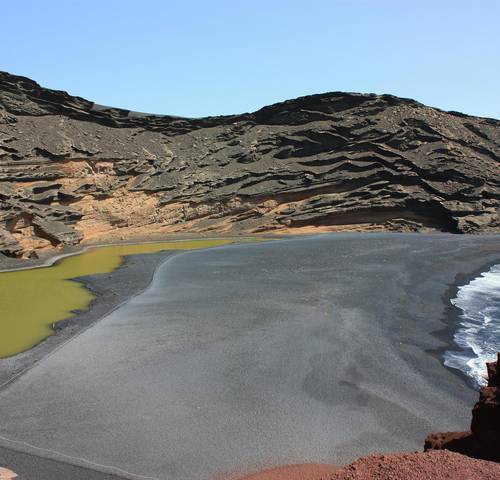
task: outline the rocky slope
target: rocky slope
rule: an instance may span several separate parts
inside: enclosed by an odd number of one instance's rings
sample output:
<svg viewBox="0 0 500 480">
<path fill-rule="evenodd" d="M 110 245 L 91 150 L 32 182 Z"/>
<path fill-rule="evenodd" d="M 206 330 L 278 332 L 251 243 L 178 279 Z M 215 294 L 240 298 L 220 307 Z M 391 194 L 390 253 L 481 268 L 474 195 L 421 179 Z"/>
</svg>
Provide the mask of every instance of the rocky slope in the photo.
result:
<svg viewBox="0 0 500 480">
<path fill-rule="evenodd" d="M 500 232 L 500 121 L 440 111 L 411 100 L 385 95 L 368 95 L 337 92 L 304 97 L 269 106 L 251 114 L 195 119 L 149 115 L 103 107 L 63 92 L 45 89 L 29 79 L 0 72 L 0 253 L 11 256 L 29 256 L 41 250 L 79 242 L 181 232 L 212 234 L 353 230 L 442 231 L 461 233 Z"/>
<path fill-rule="evenodd" d="M 497 356 L 497 361 L 487 363 L 488 385 L 480 389 L 478 402 L 474 406 L 472 412 L 471 430 L 463 432 L 447 432 L 430 434 L 425 440 L 424 450 L 449 450 L 477 458 L 491 461 L 500 462 L 500 351 Z"/>
</svg>

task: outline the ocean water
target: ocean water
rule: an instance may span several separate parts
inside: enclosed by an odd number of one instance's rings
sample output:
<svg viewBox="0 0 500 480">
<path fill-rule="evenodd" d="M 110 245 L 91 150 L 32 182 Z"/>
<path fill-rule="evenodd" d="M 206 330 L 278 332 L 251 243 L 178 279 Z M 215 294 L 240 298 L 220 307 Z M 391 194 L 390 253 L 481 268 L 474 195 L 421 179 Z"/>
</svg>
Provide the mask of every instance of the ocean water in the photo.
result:
<svg viewBox="0 0 500 480">
<path fill-rule="evenodd" d="M 500 352 L 500 265 L 495 265 L 488 271 L 483 273 L 466 285 L 459 287 L 456 298 L 452 299 L 451 303 L 462 311 L 460 315 L 460 323 L 454 337 L 454 341 L 460 350 L 446 351 L 444 355 L 444 363 L 449 367 L 460 370 L 469 377 L 472 384 L 477 388 L 487 384 L 485 362 L 495 360 L 498 352 Z"/>
</svg>

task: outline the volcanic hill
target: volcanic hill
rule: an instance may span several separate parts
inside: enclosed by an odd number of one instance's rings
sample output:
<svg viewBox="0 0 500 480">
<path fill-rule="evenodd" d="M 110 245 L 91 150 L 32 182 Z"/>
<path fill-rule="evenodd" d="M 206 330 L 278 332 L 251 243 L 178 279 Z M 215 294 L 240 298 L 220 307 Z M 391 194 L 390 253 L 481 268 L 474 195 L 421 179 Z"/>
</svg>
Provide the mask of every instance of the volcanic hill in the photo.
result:
<svg viewBox="0 0 500 480">
<path fill-rule="evenodd" d="M 195 119 L 145 114 L 100 106 L 81 98 L 43 88 L 30 79 L 0 72 L 0 254 L 22 258 L 40 251 L 87 241 L 140 238 L 156 234 L 194 233 L 207 235 L 267 232 L 290 233 L 325 231 L 439 231 L 461 233 L 491 233 L 500 231 L 500 121 L 438 110 L 408 99 L 385 95 L 334 92 L 303 97 L 262 108 L 255 113 Z"/>
</svg>

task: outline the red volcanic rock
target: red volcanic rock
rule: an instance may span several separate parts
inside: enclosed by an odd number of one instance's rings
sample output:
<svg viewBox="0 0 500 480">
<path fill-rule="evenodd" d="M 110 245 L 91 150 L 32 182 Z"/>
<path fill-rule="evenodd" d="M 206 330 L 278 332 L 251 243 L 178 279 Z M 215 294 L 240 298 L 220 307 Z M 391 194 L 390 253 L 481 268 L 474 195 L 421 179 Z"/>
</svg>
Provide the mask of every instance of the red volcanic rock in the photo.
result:
<svg viewBox="0 0 500 480">
<path fill-rule="evenodd" d="M 474 459 L 449 451 L 430 451 L 401 454 L 377 454 L 363 457 L 346 466 L 338 468 L 332 465 L 316 464 L 288 465 L 264 471 L 240 478 L 240 480 L 451 480 L 500 480 L 500 464 L 482 460 Z"/>
<path fill-rule="evenodd" d="M 488 386 L 481 388 L 479 400 L 473 407 L 472 414 L 471 431 L 465 432 L 450 432 L 431 434 L 425 440 L 424 450 L 449 450 L 460 453 L 476 458 L 500 462 L 500 352 L 497 361 L 487 363 L 488 381 Z"/>
<path fill-rule="evenodd" d="M 364 457 L 341 469 L 332 475 L 328 480 L 446 480 L 500 480 L 500 464 L 482 460 L 474 459 L 449 451 L 430 451 L 405 454 L 397 454 L 375 455 Z"/>
<path fill-rule="evenodd" d="M 488 385 L 491 386 L 495 386 L 499 387 L 500 385 L 500 372 L 498 366 L 500 363 L 500 353 L 499 351 L 498 356 L 498 357 L 496 362 L 490 362 L 486 363 L 488 376 Z"/>
<path fill-rule="evenodd" d="M 470 431 L 466 431 L 462 432 L 446 432 L 429 434 L 425 440 L 424 451 L 433 450 L 448 450 L 464 454 L 475 458 L 479 458 L 479 447 L 477 441 Z"/>
<path fill-rule="evenodd" d="M 325 464 L 317 464 L 309 463 L 305 464 L 287 465 L 265 470 L 245 476 L 242 480 L 324 480 L 329 479 L 333 473 L 337 471 L 339 468 L 333 465 Z"/>
</svg>

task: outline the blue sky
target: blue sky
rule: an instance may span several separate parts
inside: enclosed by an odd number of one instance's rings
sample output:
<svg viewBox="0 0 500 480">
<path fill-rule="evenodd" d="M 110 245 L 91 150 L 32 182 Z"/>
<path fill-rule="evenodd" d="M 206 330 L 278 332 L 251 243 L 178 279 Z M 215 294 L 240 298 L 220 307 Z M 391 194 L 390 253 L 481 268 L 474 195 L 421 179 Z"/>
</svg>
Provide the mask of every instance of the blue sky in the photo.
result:
<svg viewBox="0 0 500 480">
<path fill-rule="evenodd" d="M 99 103 L 146 112 L 193 116 L 238 113 L 255 110 L 267 104 L 303 95 L 336 90 L 385 93 L 414 98 L 429 105 L 471 114 L 500 118 L 500 0 L 246 0 L 140 0 L 24 0 L 2 2 L 2 41 L 0 45 L 0 70 L 30 77 L 46 87 L 65 90 Z"/>
</svg>

